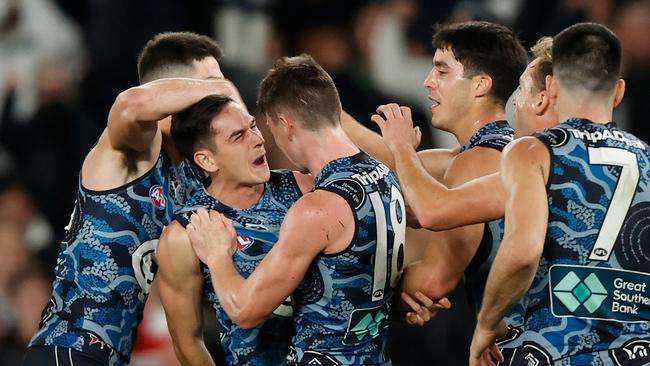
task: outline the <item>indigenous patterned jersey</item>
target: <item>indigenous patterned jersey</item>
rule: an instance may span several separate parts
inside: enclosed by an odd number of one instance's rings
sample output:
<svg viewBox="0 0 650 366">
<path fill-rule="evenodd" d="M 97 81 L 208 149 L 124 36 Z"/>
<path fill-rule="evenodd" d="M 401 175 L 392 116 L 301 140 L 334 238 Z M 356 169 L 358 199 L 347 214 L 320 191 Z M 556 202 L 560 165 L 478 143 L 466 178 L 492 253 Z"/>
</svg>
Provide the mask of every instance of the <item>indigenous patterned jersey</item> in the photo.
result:
<svg viewBox="0 0 650 366">
<path fill-rule="evenodd" d="M 500 219 L 486 223 L 480 245 L 474 257 L 465 272 L 466 287 L 468 295 L 468 301 L 477 314 L 481 304 L 489 270 L 495 257 L 504 232 L 504 220 Z M 477 147 L 484 147 L 491 148 L 502 151 L 508 143 L 512 141 L 514 137 L 514 131 L 510 125 L 505 121 L 496 121 L 487 124 L 477 131 L 460 150 L 461 152 Z"/>
<path fill-rule="evenodd" d="M 295 364 L 344 365 L 391 364 L 386 351 L 386 336 L 394 289 L 402 272 L 405 225 L 405 211 L 404 200 L 396 176 L 384 165 L 361 152 L 353 156 L 335 160 L 327 164 L 315 179 L 315 188 L 335 193 L 345 199 L 351 208 L 355 222 L 355 234 L 349 246 L 342 252 L 330 255 L 321 254 L 313 261 L 306 275 L 293 296 L 295 301 L 294 318 L 296 333 L 292 341 L 291 362 Z"/>
<path fill-rule="evenodd" d="M 190 201 L 187 207 L 181 210 L 174 218 L 184 227 L 188 224 L 191 213 L 202 207 L 219 211 L 232 220 L 237 233 L 237 250 L 233 256 L 235 266 L 243 277 L 247 278 L 255 269 L 277 241 L 281 224 L 288 209 L 302 195 L 293 173 L 287 170 L 271 171 L 270 181 L 266 183 L 263 195 L 255 205 L 246 209 L 235 209 L 221 203 L 204 191 L 197 193 Z M 242 329 L 232 322 L 219 303 L 215 293 L 208 268 L 202 264 L 204 279 L 204 297 L 216 311 L 221 329 L 221 342 L 229 365 L 280 365 L 284 363 L 289 352 L 290 339 L 293 334 L 292 309 L 289 301 L 277 308 L 262 325 L 251 329 Z"/>
<path fill-rule="evenodd" d="M 39 345 L 67 347 L 82 351 L 91 342 L 101 342 L 113 349 L 111 364 L 120 365 L 128 363 L 135 340 L 136 327 L 141 319 L 145 301 L 156 271 L 155 252 L 158 239 L 164 226 L 170 222 L 175 209 L 181 206 L 194 191 L 203 189 L 203 175 L 192 165 L 185 162 L 179 166 L 174 164 L 162 153 L 152 169 L 141 177 L 121 187 L 106 191 L 92 191 L 84 188 L 80 182 L 75 208 L 57 262 L 51 300 L 44 310 L 40 328 L 31 341 L 30 346 Z"/>
<path fill-rule="evenodd" d="M 569 120 L 536 136 L 550 148 L 550 170 L 547 184 L 549 215 L 545 245 L 538 269 L 531 286 L 522 299 L 527 314 L 518 341 L 521 345 L 505 365 L 650 365 L 650 240 L 648 228 L 650 221 L 650 153 L 646 144 L 632 135 L 618 129 L 614 123 L 596 124 L 580 119 Z"/>
<path fill-rule="evenodd" d="M 507 121 L 495 121 L 487 124 L 479 129 L 461 148 L 459 154 L 469 149 L 476 147 L 480 147 L 493 148 L 501 152 L 509 142 L 513 141 L 514 137 L 514 131 Z"/>
</svg>

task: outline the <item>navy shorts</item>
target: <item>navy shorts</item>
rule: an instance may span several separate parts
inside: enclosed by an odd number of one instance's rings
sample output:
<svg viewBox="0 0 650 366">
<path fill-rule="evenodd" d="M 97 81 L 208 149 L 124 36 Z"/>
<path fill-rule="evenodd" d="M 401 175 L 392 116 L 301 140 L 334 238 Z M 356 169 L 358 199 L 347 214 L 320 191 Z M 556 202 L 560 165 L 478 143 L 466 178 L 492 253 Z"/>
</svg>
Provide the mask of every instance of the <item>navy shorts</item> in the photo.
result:
<svg viewBox="0 0 650 366">
<path fill-rule="evenodd" d="M 55 346 L 32 346 L 27 349 L 24 356 L 22 366 L 42 366 L 46 365 L 57 366 L 109 366 L 109 357 L 99 357 L 102 355 L 96 355 L 78 351 L 70 348 Z"/>
</svg>

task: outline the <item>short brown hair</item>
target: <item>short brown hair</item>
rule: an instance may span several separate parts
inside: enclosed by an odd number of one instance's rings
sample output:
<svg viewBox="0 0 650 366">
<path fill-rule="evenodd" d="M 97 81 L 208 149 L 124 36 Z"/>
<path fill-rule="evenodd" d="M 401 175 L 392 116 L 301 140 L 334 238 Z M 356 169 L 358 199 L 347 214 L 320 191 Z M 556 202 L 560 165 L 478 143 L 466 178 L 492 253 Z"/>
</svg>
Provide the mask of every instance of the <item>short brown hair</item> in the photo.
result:
<svg viewBox="0 0 650 366">
<path fill-rule="evenodd" d="M 215 41 L 206 36 L 190 32 L 167 32 L 158 34 L 153 39 L 149 40 L 139 55 L 138 60 L 138 71 L 140 83 L 144 83 L 165 77 L 176 76 L 173 70 L 180 68 L 191 68 L 194 60 L 199 61 L 207 57 L 214 57 L 217 61 L 222 55 L 222 50 Z"/>
<path fill-rule="evenodd" d="M 308 55 L 304 54 L 294 57 L 283 57 L 277 61 L 260 84 L 257 101 L 258 111 L 262 116 L 268 116 L 275 120 L 280 110 L 287 109 L 294 113 L 304 128 L 314 131 L 318 130 L 325 126 L 337 126 L 340 122 L 340 104 L 338 92 L 329 74 Z"/>
<path fill-rule="evenodd" d="M 540 59 L 535 69 L 532 73 L 532 78 L 534 82 L 537 92 L 545 90 L 545 80 L 547 75 L 553 75 L 552 66 L 552 49 L 553 39 L 550 37 L 541 37 L 531 49 L 534 59 Z"/>
</svg>

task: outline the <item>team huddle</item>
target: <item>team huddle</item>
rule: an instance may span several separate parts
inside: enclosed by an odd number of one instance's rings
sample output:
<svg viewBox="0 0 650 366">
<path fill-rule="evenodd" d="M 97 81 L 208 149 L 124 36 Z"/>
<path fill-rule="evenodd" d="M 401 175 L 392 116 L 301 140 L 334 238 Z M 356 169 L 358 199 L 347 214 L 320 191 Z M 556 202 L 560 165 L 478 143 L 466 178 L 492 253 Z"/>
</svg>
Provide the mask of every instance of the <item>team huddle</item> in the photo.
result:
<svg viewBox="0 0 650 366">
<path fill-rule="evenodd" d="M 137 59 L 141 85 L 119 93 L 109 113 L 106 127 L 82 165 L 76 202 L 56 266 L 52 295 L 22 365 L 127 365 L 154 277 L 178 360 L 184 365 L 215 365 L 203 341 L 203 303 L 208 303 L 219 323 L 221 343 L 228 365 L 391 365 L 386 343 L 391 321 L 403 318 L 411 325 L 421 325 L 451 305 L 445 296 L 463 279 L 477 320 L 468 365 L 650 365 L 650 247 L 644 236 L 650 205 L 650 154 L 646 143 L 615 126 L 612 112 L 624 97 L 625 83 L 621 78 L 621 48 L 617 36 L 601 24 L 576 23 L 552 38 L 544 37 L 532 49 L 532 60 L 510 28 L 487 22 L 466 22 L 437 27 L 433 40 L 433 66 L 423 83 L 431 101 L 432 126 L 455 135 L 459 148 L 416 151 L 421 132 L 413 126 L 410 108 L 393 103 L 379 106 L 371 119 L 382 130 L 379 136 L 345 113 L 332 78 L 308 55 L 280 58 L 259 85 L 255 117 L 249 113 L 236 88 L 219 69 L 220 47 L 210 38 L 186 32 L 161 33 L 148 42 Z M 421 259 L 406 263 L 406 225 L 432 231 Z M 270 138 L 300 171 L 270 170 L 266 159 L 265 138 Z M 506 121 L 506 105 L 513 92 L 514 121 Z M 273 136 L 263 136 L 256 124 L 265 123 Z"/>
</svg>

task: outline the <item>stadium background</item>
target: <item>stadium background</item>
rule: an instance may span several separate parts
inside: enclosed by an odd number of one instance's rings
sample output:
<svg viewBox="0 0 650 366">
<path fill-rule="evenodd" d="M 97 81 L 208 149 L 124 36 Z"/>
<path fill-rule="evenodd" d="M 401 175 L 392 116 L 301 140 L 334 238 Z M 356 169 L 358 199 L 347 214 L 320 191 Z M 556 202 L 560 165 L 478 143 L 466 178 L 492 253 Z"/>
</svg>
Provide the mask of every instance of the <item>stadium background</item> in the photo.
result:
<svg viewBox="0 0 650 366">
<path fill-rule="evenodd" d="M 608 25 L 619 35 L 623 46 L 627 89 L 624 103 L 617 109 L 614 120 L 646 141 L 650 141 L 650 130 L 646 125 L 650 107 L 650 0 L 487 0 L 463 1 L 443 0 L 331 1 L 247 0 L 234 1 L 198 0 L 0 0 L 0 365 L 18 365 L 24 347 L 35 330 L 43 306 L 50 294 L 50 279 L 63 231 L 71 213 L 81 160 L 104 127 L 108 110 L 118 92 L 137 84 L 136 57 L 145 42 L 158 32 L 188 30 L 213 36 L 225 50 L 221 69 L 239 88 L 250 110 L 254 109 L 257 84 L 273 60 L 279 56 L 309 53 L 330 72 L 338 87 L 345 110 L 374 129 L 368 118 L 378 105 L 394 101 L 412 106 L 416 121 L 424 132 L 421 148 L 455 145 L 449 135 L 430 131 L 428 101 L 422 82 L 431 66 L 431 27 L 434 23 L 477 19 L 494 21 L 513 27 L 527 48 L 541 35 L 552 35 L 567 26 L 580 21 L 595 21 Z M 460 288 L 450 295 L 454 308 L 440 315 L 423 328 L 410 328 L 396 322 L 391 330 L 391 352 L 395 365 L 465 365 L 473 323 Z M 151 296 L 133 365 L 176 365 L 159 303 Z M 289 167 L 285 159 L 271 146 L 267 148 L 272 167 Z M 212 351 L 219 352 L 214 321 L 205 329 Z"/>
</svg>

